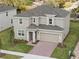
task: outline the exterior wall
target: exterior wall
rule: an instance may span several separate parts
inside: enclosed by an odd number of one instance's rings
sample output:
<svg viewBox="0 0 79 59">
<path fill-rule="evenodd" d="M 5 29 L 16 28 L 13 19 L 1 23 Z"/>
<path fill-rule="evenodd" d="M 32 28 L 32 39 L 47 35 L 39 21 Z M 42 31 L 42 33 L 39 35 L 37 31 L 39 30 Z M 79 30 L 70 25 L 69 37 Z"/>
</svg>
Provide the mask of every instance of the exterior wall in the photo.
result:
<svg viewBox="0 0 79 59">
<path fill-rule="evenodd" d="M 33 17 L 31 19 L 31 23 L 37 25 L 38 27 L 39 23 L 39 17 Z M 35 22 L 34 23 L 34 18 L 35 18 Z"/>
<path fill-rule="evenodd" d="M 47 18 L 42 16 L 41 18 L 40 16 L 40 24 L 47 24 Z"/>
<path fill-rule="evenodd" d="M 55 18 L 55 24 L 63 28 L 64 29 L 62 37 L 63 38 L 62 42 L 63 41 L 69 32 L 70 22 L 70 13 L 67 17 L 63 18 Z"/>
<path fill-rule="evenodd" d="M 40 24 L 50 25 L 49 24 L 49 19 L 50 19 L 54 20 L 54 18 L 55 20 L 54 15 L 48 15 L 40 17 Z M 52 22 L 53 24 L 51 25 L 55 25 L 54 21 Z"/>
<path fill-rule="evenodd" d="M 64 31 L 63 35 L 64 33 L 63 37 L 65 38 L 69 32 L 70 24 L 70 13 L 64 20 Z"/>
<path fill-rule="evenodd" d="M 13 20 L 14 31 L 15 35 L 15 39 L 22 39 L 26 40 L 27 36 L 27 28 L 31 23 L 31 22 L 30 18 L 26 17 L 14 17 Z M 18 30 L 24 30 L 24 36 L 21 36 L 21 38 L 18 34 Z M 22 19 L 22 24 L 19 23 L 19 19 Z"/>
<path fill-rule="evenodd" d="M 54 20 L 55 24 L 56 25 L 60 27 L 64 28 L 64 18 L 61 18 L 55 17 L 55 22 Z"/>
<path fill-rule="evenodd" d="M 40 24 L 50 25 L 49 24 L 49 20 L 50 18 L 53 19 L 53 25 L 52 23 L 53 26 L 56 25 L 60 27 L 64 28 L 64 18 L 54 17 L 54 15 L 52 16 L 51 14 L 50 16 L 42 17 L 40 17 Z"/>
<path fill-rule="evenodd" d="M 0 12 L 0 31 L 4 30 L 12 26 L 11 22 L 11 18 L 15 15 L 16 15 L 16 9 L 11 10 L 2 12 Z M 6 12 L 8 12 L 8 16 L 6 16 Z"/>
<path fill-rule="evenodd" d="M 26 28 L 30 25 L 31 21 L 30 23 L 30 18 L 26 17 L 14 17 L 13 20 L 13 24 L 14 28 L 22 29 L 23 28 L 24 29 Z M 22 24 L 19 23 L 19 20 L 22 19 Z"/>
</svg>

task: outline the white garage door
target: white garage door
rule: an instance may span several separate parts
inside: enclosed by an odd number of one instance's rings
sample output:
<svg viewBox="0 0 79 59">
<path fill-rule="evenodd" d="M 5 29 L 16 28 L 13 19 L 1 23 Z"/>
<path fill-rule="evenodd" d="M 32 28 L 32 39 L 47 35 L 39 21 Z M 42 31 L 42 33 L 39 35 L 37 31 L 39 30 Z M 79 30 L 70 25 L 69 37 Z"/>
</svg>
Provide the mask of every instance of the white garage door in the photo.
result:
<svg viewBox="0 0 79 59">
<path fill-rule="evenodd" d="M 43 33 L 41 33 L 40 36 L 40 40 L 44 41 L 53 42 L 58 42 L 59 38 L 59 35 L 55 34 Z"/>
</svg>

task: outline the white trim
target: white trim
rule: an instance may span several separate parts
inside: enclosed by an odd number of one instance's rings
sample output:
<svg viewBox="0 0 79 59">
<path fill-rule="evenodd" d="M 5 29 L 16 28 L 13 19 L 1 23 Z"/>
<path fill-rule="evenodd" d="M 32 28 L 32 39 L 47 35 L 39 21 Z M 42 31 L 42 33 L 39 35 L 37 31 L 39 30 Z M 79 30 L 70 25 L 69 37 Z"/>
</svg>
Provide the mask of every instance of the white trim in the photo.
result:
<svg viewBox="0 0 79 59">
<path fill-rule="evenodd" d="M 23 29 L 19 29 L 17 30 L 17 34 L 18 36 L 19 37 L 24 37 L 25 36 L 25 30 Z M 22 36 L 22 32 L 24 35 L 24 36 Z M 19 33 L 21 33 L 21 35 L 18 34 Z"/>
<path fill-rule="evenodd" d="M 37 42 L 36 41 L 35 36 L 35 31 L 33 31 L 33 43 Z"/>
<path fill-rule="evenodd" d="M 54 20 L 54 18 L 50 18 L 48 19 L 52 19 L 52 24 L 49 24 L 50 25 L 55 25 Z M 49 21 L 47 22 L 49 23 Z"/>
<path fill-rule="evenodd" d="M 61 44 L 63 40 L 62 35 L 61 33 L 59 36 L 59 41 Z"/>
<path fill-rule="evenodd" d="M 40 29 L 38 30 L 50 31 L 59 32 L 60 33 L 64 31 L 52 30 L 48 30 L 44 29 Z"/>
<path fill-rule="evenodd" d="M 29 41 L 29 31 L 27 31 L 27 41 Z"/>
<path fill-rule="evenodd" d="M 36 18 L 34 17 L 32 17 L 31 20 L 33 24 L 36 24 Z M 34 23 L 34 21 L 35 21 L 35 22 Z"/>
<path fill-rule="evenodd" d="M 47 25 L 49 25 L 49 17 L 47 17 Z"/>
<path fill-rule="evenodd" d="M 40 32 L 38 30 L 37 35 L 37 40 L 40 40 Z"/>
</svg>

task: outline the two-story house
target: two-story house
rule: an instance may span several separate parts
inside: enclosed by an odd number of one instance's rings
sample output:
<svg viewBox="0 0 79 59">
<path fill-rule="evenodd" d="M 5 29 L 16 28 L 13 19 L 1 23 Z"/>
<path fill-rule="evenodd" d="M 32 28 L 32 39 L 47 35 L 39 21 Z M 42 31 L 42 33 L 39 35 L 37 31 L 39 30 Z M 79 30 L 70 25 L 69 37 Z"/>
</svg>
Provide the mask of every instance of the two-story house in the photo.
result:
<svg viewBox="0 0 79 59">
<path fill-rule="evenodd" d="M 42 41 L 46 41 L 51 42 L 62 43 L 64 39 L 67 35 L 69 31 L 70 17 L 70 13 L 69 12 L 62 9 L 56 8 L 51 7 L 53 6 L 46 5 L 42 5 L 40 6 L 39 6 L 33 9 L 20 14 L 14 16 L 13 19 L 13 24 L 14 28 L 15 38 L 16 39 L 24 40 L 33 42 L 34 44 L 37 40 Z"/>
<path fill-rule="evenodd" d="M 15 14 L 16 16 L 16 8 L 15 8 L 11 6 L 4 5 L 0 5 L 0 31 L 4 30 L 12 26 L 13 20 L 12 18 Z"/>
</svg>

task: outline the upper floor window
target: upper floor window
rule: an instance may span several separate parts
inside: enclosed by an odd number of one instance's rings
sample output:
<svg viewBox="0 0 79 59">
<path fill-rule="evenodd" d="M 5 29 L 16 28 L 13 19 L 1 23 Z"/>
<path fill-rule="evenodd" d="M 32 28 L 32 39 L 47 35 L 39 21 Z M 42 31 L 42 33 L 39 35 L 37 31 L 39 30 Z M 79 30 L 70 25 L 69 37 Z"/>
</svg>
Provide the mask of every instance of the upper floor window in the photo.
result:
<svg viewBox="0 0 79 59">
<path fill-rule="evenodd" d="M 6 12 L 6 16 L 8 16 L 8 12 Z"/>
<path fill-rule="evenodd" d="M 22 24 L 22 19 L 19 19 L 19 23 Z"/>
<path fill-rule="evenodd" d="M 35 18 L 32 18 L 32 21 L 35 22 Z"/>
<path fill-rule="evenodd" d="M 52 19 L 49 19 L 49 24 L 52 24 Z"/>
<path fill-rule="evenodd" d="M 33 22 L 35 22 L 35 18 L 34 17 Z"/>
</svg>

